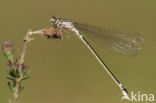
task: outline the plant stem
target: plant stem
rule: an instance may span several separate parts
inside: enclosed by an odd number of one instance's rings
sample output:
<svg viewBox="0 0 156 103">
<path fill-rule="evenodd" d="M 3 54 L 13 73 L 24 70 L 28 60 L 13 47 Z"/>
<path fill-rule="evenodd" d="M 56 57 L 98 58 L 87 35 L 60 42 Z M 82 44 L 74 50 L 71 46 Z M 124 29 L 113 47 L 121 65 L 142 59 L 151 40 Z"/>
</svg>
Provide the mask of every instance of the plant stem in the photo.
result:
<svg viewBox="0 0 156 103">
<path fill-rule="evenodd" d="M 19 74 L 21 74 L 23 72 L 22 69 L 22 65 L 24 64 L 24 60 L 27 49 L 27 47 L 29 43 L 31 40 L 32 33 L 33 34 L 42 34 L 42 31 L 44 30 L 41 30 L 37 31 L 33 31 L 35 32 L 30 31 L 29 30 L 24 38 L 24 44 L 21 55 L 19 61 L 19 65 L 17 69 L 18 69 Z M 20 87 L 20 84 L 22 80 L 22 75 L 18 75 L 20 76 L 16 79 L 15 91 L 14 89 L 13 95 L 15 103 L 18 103 L 18 99 Z"/>
<path fill-rule="evenodd" d="M 21 80 L 21 78 L 18 78 L 16 82 L 15 90 L 13 94 L 14 99 L 15 103 L 17 103 L 18 99 L 19 92 L 19 88 Z"/>
<path fill-rule="evenodd" d="M 22 72 L 22 64 L 24 63 L 24 59 L 26 52 L 28 44 L 31 40 L 30 39 L 31 34 L 32 36 L 32 32 L 30 31 L 28 31 L 24 39 L 24 44 L 23 48 L 19 62 L 19 64 L 18 71 L 21 72 Z"/>
<path fill-rule="evenodd" d="M 24 63 L 24 59 L 26 52 L 28 44 L 30 41 L 31 40 L 29 40 L 32 33 L 31 31 L 28 31 L 26 35 L 24 40 L 24 44 L 23 48 L 19 62 L 19 64 L 18 68 L 17 68 L 19 73 L 22 73 L 22 64 Z M 14 89 L 13 95 L 15 103 L 17 103 L 18 102 L 19 90 L 21 80 L 21 76 L 19 76 L 16 80 L 15 91 Z"/>
</svg>

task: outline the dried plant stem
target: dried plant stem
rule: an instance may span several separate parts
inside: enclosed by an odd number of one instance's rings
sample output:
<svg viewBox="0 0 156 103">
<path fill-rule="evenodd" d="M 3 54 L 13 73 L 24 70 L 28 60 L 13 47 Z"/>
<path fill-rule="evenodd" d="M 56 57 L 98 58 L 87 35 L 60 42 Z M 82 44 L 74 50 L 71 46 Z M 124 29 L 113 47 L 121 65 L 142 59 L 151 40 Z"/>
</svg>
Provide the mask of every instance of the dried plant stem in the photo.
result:
<svg viewBox="0 0 156 103">
<path fill-rule="evenodd" d="M 24 45 L 21 55 L 19 62 L 18 70 L 20 74 L 22 71 L 22 64 L 24 63 L 24 59 L 26 52 L 28 44 L 30 41 L 31 40 L 29 40 L 32 33 L 32 32 L 29 31 L 26 35 L 24 39 Z M 14 90 L 13 95 L 15 103 L 17 103 L 18 99 L 19 91 L 20 83 L 22 79 L 21 80 L 21 76 L 19 76 L 16 80 L 15 92 Z"/>
<path fill-rule="evenodd" d="M 22 52 L 19 60 L 19 64 L 18 69 L 19 73 L 22 73 L 22 65 L 24 64 L 24 60 L 27 49 L 27 47 L 30 41 L 32 40 L 31 35 L 34 34 L 41 34 L 42 32 L 42 30 L 38 30 L 40 31 L 36 31 L 32 32 L 33 31 L 28 31 L 25 37 L 24 38 L 24 44 Z M 19 94 L 20 84 L 22 80 L 22 76 L 19 76 L 16 80 L 15 92 L 14 90 L 13 95 L 15 103 L 19 102 L 18 101 L 18 98 Z"/>
<path fill-rule="evenodd" d="M 31 34 L 32 36 L 32 32 L 30 31 L 28 31 L 24 39 L 24 44 L 23 48 L 19 62 L 19 66 L 18 69 L 20 73 L 22 70 L 22 65 L 24 62 L 24 58 L 26 53 L 27 47 L 29 43 L 31 41 L 30 38 Z"/>
<path fill-rule="evenodd" d="M 15 90 L 13 94 L 13 95 L 15 102 L 16 103 L 17 103 L 18 99 L 19 92 L 19 88 L 21 80 L 21 78 L 18 78 L 18 80 L 16 82 Z"/>
</svg>

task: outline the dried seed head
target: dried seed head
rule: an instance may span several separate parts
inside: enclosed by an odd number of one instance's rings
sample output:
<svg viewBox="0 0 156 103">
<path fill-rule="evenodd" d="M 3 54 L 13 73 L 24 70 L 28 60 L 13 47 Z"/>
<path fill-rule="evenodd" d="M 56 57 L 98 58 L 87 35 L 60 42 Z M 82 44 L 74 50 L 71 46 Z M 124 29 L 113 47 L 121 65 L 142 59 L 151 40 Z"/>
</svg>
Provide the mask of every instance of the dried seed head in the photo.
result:
<svg viewBox="0 0 156 103">
<path fill-rule="evenodd" d="M 22 69 L 23 71 L 30 66 L 25 63 L 22 64 Z"/>
<path fill-rule="evenodd" d="M 47 28 L 43 30 L 43 34 L 41 34 L 47 37 L 48 38 L 52 38 L 50 37 L 57 38 L 61 38 L 61 34 L 60 31 L 54 28 Z"/>
<path fill-rule="evenodd" d="M 12 41 L 6 40 L 7 41 L 3 41 L 2 44 L 2 49 L 4 52 L 8 52 L 12 51 L 14 45 Z"/>
</svg>

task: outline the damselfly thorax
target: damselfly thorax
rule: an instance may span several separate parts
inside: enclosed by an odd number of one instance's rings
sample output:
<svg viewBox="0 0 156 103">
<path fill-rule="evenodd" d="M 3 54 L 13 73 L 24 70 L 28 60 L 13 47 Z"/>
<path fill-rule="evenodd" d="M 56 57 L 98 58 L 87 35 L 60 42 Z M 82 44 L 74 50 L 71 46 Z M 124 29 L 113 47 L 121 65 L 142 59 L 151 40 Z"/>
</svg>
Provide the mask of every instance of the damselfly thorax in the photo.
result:
<svg viewBox="0 0 156 103">
<path fill-rule="evenodd" d="M 72 30 L 70 31 L 75 31 L 75 26 L 74 26 L 72 21 L 68 19 L 63 19 L 57 18 L 55 23 L 52 23 L 53 27 L 54 27 L 58 28 L 62 30 L 62 32 L 65 32 L 65 29 Z"/>
</svg>

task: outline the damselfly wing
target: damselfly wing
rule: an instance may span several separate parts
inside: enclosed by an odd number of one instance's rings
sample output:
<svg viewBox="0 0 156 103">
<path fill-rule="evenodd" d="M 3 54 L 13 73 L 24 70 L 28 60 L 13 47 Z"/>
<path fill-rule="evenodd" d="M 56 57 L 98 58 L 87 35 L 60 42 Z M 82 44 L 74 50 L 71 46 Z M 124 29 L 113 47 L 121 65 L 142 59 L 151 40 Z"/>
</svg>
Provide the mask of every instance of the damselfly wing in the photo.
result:
<svg viewBox="0 0 156 103">
<path fill-rule="evenodd" d="M 119 54 L 128 55 L 136 55 L 140 49 L 141 49 L 144 42 L 144 40 L 142 36 L 138 33 L 131 33 L 133 34 L 118 31 L 114 29 L 110 28 L 102 28 L 86 24 L 82 23 L 75 22 L 73 23 L 76 28 L 81 32 L 83 32 L 82 34 L 94 42 L 95 42 L 102 46 L 110 49 Z"/>
</svg>

